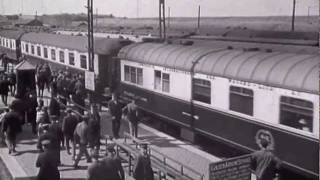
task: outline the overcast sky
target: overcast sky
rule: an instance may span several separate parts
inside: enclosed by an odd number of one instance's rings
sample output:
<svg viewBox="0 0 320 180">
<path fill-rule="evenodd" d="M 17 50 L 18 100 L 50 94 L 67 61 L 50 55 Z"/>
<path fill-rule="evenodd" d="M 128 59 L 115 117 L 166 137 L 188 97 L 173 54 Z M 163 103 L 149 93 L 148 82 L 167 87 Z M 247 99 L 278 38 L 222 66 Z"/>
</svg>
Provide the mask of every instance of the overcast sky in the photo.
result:
<svg viewBox="0 0 320 180">
<path fill-rule="evenodd" d="M 201 5 L 201 16 L 263 16 L 286 15 L 292 15 L 292 8 L 293 0 L 166 0 L 166 10 L 170 5 L 171 11 L 171 16 L 183 16 L 192 17 L 197 15 L 198 5 Z M 88 0 L 0 0 L 1 4 L 0 9 L 0 14 L 17 14 L 21 13 L 23 14 L 34 15 L 36 11 L 40 14 L 71 13 L 87 12 L 84 6 Z M 94 8 L 98 8 L 99 14 L 108 14 L 112 13 L 116 16 L 137 17 L 154 17 L 158 16 L 158 0 L 94 0 Z M 319 0 L 297 0 L 296 9 L 296 15 L 308 15 L 308 8 L 311 15 L 319 15 Z"/>
</svg>

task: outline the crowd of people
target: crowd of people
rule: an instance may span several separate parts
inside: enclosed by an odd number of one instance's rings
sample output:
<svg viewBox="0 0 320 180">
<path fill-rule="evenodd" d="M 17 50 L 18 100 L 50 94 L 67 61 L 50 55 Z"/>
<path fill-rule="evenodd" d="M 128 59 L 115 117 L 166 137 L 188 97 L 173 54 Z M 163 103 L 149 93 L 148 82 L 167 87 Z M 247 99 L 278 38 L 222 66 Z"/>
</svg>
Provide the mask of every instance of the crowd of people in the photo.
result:
<svg viewBox="0 0 320 180">
<path fill-rule="evenodd" d="M 125 178 L 120 159 L 116 155 L 114 145 L 107 146 L 107 152 L 105 157 L 99 159 L 100 150 L 101 124 L 101 118 L 98 109 L 96 105 L 90 105 L 90 110 L 85 109 L 85 102 L 86 94 L 83 76 L 78 74 L 74 75 L 66 71 L 53 72 L 48 64 L 43 64 L 36 67 L 36 77 L 37 91 L 27 88 L 25 95 L 23 97 L 15 95 L 15 89 L 10 86 L 13 81 L 10 74 L 0 76 L 0 93 L 2 93 L 2 79 L 9 89 L 3 89 L 10 91 L 14 98 L 6 110 L 0 115 L 1 121 L 1 131 L 0 136 L 7 146 L 9 155 L 16 153 L 17 136 L 25 129 L 24 126 L 29 125 L 32 127 L 32 134 L 38 138 L 36 146 L 40 153 L 36 161 L 36 167 L 40 167 L 37 179 L 55 180 L 60 179 L 58 167 L 65 165 L 60 156 L 61 150 L 66 150 L 68 155 L 72 156 L 74 169 L 78 168 L 82 157 L 85 156 L 88 163 L 91 163 L 88 168 L 88 179 L 104 179 L 109 176 L 113 180 L 124 180 Z M 123 115 L 129 120 L 133 122 L 130 131 L 133 136 L 137 137 L 138 110 L 134 101 L 123 108 L 118 99 L 117 94 L 113 94 L 108 106 L 111 117 L 113 138 L 120 138 L 119 132 Z M 146 154 L 142 153 L 141 161 L 135 173 L 138 179 L 143 174 L 145 169 L 141 167 L 141 163 L 148 163 L 151 169 L 150 159 L 146 162 Z M 44 93 L 45 87 L 51 95 L 49 102 L 45 106 L 44 99 Z M 7 106 L 7 101 L 3 99 L 3 104 Z M 71 109 L 70 104 L 74 104 Z"/>
</svg>

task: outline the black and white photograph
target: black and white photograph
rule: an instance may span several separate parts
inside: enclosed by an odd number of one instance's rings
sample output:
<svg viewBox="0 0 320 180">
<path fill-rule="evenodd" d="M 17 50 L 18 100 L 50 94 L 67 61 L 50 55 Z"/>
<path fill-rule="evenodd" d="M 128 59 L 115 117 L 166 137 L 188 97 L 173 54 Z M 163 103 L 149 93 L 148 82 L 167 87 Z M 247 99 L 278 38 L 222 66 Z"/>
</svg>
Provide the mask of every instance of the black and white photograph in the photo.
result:
<svg viewBox="0 0 320 180">
<path fill-rule="evenodd" d="M 299 180 L 319 180 L 320 160 L 319 126 L 320 106 L 319 91 L 320 73 L 320 0 L 22 0 L 0 0 L 0 180 Z"/>
</svg>

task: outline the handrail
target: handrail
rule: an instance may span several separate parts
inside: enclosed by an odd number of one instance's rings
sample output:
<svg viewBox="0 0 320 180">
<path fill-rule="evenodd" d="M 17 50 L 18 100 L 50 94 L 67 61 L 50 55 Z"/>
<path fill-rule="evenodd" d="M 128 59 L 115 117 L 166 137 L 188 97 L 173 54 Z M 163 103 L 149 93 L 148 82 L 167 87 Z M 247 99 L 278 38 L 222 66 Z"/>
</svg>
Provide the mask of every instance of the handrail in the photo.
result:
<svg viewBox="0 0 320 180">
<path fill-rule="evenodd" d="M 196 171 L 190 167 L 182 164 L 176 160 L 168 156 L 152 147 L 148 146 L 149 150 L 149 153 L 153 158 L 158 160 L 162 162 L 164 166 L 168 166 L 172 168 L 181 173 L 182 176 L 185 176 L 192 179 L 192 177 L 189 177 L 186 173 L 185 174 L 186 170 L 192 173 L 197 176 L 199 176 L 200 180 L 203 180 L 204 176 L 205 175 L 201 173 L 197 171 Z M 145 142 L 137 138 L 133 137 L 127 133 L 126 132 L 125 142 L 127 137 L 132 138 L 130 139 L 135 140 L 136 143 L 141 144 L 146 144 L 150 145 L 150 143 L 146 141 Z M 174 163 L 180 167 L 180 169 L 178 169 L 174 167 L 169 164 L 168 165 L 168 161 Z M 159 158 L 151 154 L 151 152 L 154 152 L 160 155 L 163 158 Z"/>
</svg>

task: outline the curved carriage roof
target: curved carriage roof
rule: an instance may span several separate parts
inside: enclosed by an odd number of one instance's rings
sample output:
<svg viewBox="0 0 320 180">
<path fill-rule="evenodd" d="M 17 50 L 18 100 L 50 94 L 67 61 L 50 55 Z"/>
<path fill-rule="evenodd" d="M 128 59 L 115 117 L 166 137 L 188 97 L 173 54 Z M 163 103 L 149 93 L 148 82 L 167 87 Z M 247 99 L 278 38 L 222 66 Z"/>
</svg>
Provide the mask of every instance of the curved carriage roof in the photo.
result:
<svg viewBox="0 0 320 180">
<path fill-rule="evenodd" d="M 22 36 L 21 40 L 24 41 L 37 44 L 41 44 L 51 46 L 68 49 L 72 50 L 76 50 L 80 52 L 86 52 L 88 51 L 87 46 L 88 48 L 88 40 L 86 36 L 78 36 L 64 35 L 56 34 L 44 33 L 40 33 L 30 32 L 32 33 L 27 33 Z M 96 54 L 108 55 L 111 54 L 115 53 L 125 44 L 129 42 L 127 40 L 106 38 L 94 38 L 94 50 Z"/>
<path fill-rule="evenodd" d="M 320 59 L 318 54 L 301 54 L 278 52 L 250 51 L 237 50 L 224 48 L 216 48 L 200 46 L 189 46 L 149 43 L 139 43 L 126 46 L 118 53 L 118 58 L 143 63 L 173 68 L 185 71 L 190 71 L 194 62 L 197 62 L 194 68 L 195 73 L 198 73 L 228 78 L 261 84 L 317 94 L 319 93 L 319 67 Z"/>
<path fill-rule="evenodd" d="M 0 36 L 2 37 L 6 37 L 6 38 L 18 40 L 24 32 L 23 31 L 13 30 L 4 30 L 0 31 Z"/>
</svg>

